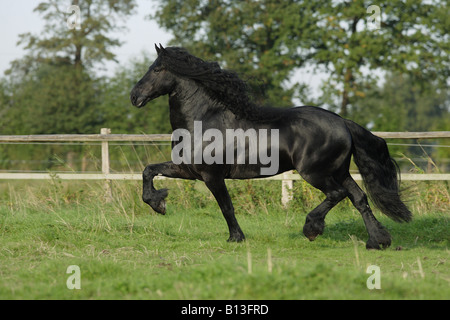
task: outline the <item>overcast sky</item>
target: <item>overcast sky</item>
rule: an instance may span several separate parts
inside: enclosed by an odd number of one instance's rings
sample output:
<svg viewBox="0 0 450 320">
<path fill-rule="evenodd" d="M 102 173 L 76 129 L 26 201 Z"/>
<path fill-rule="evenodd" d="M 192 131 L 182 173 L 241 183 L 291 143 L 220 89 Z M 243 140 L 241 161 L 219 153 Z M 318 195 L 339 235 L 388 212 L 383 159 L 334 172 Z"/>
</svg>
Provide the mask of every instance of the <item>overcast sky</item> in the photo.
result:
<svg viewBox="0 0 450 320">
<path fill-rule="evenodd" d="M 2 7 L 0 11 L 0 76 L 2 76 L 4 71 L 9 68 L 11 61 L 20 58 L 25 54 L 24 50 L 16 45 L 19 34 L 29 32 L 37 35 L 43 28 L 43 20 L 39 14 L 32 11 L 40 1 L 36 0 L 21 0 L 15 1 L 2 2 Z M 138 7 L 135 15 L 128 17 L 126 24 L 128 31 L 112 35 L 119 38 L 123 43 L 121 47 L 113 49 L 120 64 L 126 63 L 132 56 L 139 56 L 143 50 L 150 52 L 154 52 L 154 43 L 160 43 L 164 45 L 170 40 L 171 36 L 166 32 L 160 29 L 156 23 L 145 18 L 154 10 L 155 4 L 153 0 L 137 0 Z M 107 64 L 113 70 L 116 64 Z"/>
</svg>

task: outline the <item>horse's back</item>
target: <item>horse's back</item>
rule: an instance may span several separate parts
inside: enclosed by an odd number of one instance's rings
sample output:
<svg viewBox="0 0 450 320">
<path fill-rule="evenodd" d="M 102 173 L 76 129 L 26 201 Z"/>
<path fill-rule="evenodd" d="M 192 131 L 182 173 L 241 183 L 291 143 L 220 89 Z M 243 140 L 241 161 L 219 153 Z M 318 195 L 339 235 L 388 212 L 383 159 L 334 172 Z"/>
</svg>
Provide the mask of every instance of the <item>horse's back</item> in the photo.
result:
<svg viewBox="0 0 450 320">
<path fill-rule="evenodd" d="M 288 154 L 294 166 L 300 173 L 321 170 L 331 173 L 341 167 L 349 158 L 351 154 L 351 148 L 352 142 L 351 135 L 345 124 L 345 120 L 335 113 L 317 107 L 304 106 L 285 110 L 284 124 L 280 124 L 280 153 Z"/>
</svg>

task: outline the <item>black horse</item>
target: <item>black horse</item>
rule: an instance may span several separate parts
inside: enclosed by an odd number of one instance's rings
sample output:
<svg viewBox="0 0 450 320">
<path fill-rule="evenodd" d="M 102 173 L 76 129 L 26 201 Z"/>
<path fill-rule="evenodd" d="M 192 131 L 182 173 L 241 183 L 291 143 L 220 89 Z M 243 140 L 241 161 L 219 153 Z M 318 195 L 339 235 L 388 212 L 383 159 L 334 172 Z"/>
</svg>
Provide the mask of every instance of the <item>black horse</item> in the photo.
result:
<svg viewBox="0 0 450 320">
<path fill-rule="evenodd" d="M 344 198 L 349 197 L 353 204 L 362 215 L 369 237 L 366 246 L 370 250 L 388 247 L 391 242 L 390 234 L 375 218 L 368 203 L 366 195 L 350 175 L 349 168 L 352 155 L 358 167 L 369 195 L 377 207 L 386 215 L 398 222 L 411 220 L 412 214 L 400 199 L 397 175 L 399 170 L 395 162 L 390 156 L 385 141 L 352 121 L 344 119 L 336 114 L 317 107 L 307 106 L 283 109 L 256 106 L 249 96 L 246 84 L 232 71 L 221 69 L 216 62 L 208 62 L 189 54 L 184 48 L 155 46 L 158 56 L 145 75 L 133 88 L 130 95 L 132 105 L 142 107 L 151 100 L 163 95 L 169 95 L 170 122 L 174 132 L 183 133 L 173 143 L 173 150 L 183 142 L 186 148 L 178 148 L 176 153 L 182 160 L 172 157 L 172 161 L 148 165 L 143 172 L 143 200 L 159 213 L 165 214 L 165 199 L 168 193 L 167 189 L 155 190 L 152 179 L 158 175 L 174 178 L 203 180 L 215 197 L 228 225 L 230 236 L 228 241 L 243 241 L 245 237 L 235 217 L 234 209 L 224 179 L 246 179 L 262 177 L 268 172 L 272 175 L 295 169 L 309 183 L 324 192 L 326 199 L 307 215 L 303 233 L 311 241 L 324 232 L 326 214 Z M 217 147 L 223 142 L 217 134 L 227 135 L 230 129 L 242 129 L 245 134 L 245 155 L 238 161 L 230 162 L 226 152 L 231 144 L 235 155 L 240 144 L 234 139 L 225 143 L 222 149 Z M 261 151 L 277 156 L 275 165 L 263 175 L 263 168 L 267 169 L 268 161 L 262 161 Z M 213 135 L 216 143 L 210 155 L 215 161 L 207 161 L 197 156 L 213 143 Z M 266 140 L 255 147 L 255 139 Z M 270 149 L 275 145 L 277 149 Z"/>
</svg>

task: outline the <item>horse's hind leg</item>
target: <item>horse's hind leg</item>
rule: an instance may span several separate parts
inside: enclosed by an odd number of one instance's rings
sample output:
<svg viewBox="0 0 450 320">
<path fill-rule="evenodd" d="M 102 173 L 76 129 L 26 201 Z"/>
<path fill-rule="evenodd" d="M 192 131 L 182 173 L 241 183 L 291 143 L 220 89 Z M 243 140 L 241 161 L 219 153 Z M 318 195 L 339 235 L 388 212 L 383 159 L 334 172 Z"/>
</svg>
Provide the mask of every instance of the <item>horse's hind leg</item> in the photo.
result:
<svg viewBox="0 0 450 320">
<path fill-rule="evenodd" d="M 168 194 L 168 190 L 164 189 L 156 190 L 153 184 L 153 178 L 160 174 L 164 176 L 174 178 L 193 179 L 197 178 L 192 175 L 192 173 L 185 167 L 187 166 L 177 165 L 172 162 L 163 162 L 165 163 L 152 164 L 148 165 L 143 172 L 143 193 L 142 197 L 143 201 L 152 207 L 157 213 L 165 214 L 166 208 L 165 199 Z"/>
<path fill-rule="evenodd" d="M 303 230 L 304 235 L 312 242 L 317 236 L 322 234 L 325 226 L 325 218 L 328 212 L 336 205 L 348 195 L 347 190 L 341 185 L 337 183 L 333 177 L 329 177 L 325 178 L 321 177 L 307 177 L 306 180 L 314 186 L 322 191 L 326 195 L 326 199 L 307 215 L 305 224 Z"/>
<path fill-rule="evenodd" d="M 369 235 L 369 238 L 366 244 L 366 249 L 380 249 L 380 245 L 384 248 L 389 247 L 391 243 L 391 237 L 388 231 L 377 221 L 372 212 L 368 203 L 366 194 L 364 193 L 350 175 L 344 180 L 343 184 L 349 193 L 349 197 L 353 204 L 358 210 L 361 214 L 365 224 L 367 231 Z"/>
</svg>

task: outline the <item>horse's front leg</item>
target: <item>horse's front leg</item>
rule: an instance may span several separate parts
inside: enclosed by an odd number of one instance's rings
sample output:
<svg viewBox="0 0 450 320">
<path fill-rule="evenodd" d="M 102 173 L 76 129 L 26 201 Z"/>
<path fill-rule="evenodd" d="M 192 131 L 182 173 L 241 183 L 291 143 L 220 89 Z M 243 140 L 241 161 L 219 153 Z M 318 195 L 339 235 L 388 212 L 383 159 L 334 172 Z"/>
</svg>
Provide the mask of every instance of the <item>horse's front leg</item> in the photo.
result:
<svg viewBox="0 0 450 320">
<path fill-rule="evenodd" d="M 224 179 L 219 178 L 212 176 L 208 177 L 203 177 L 205 183 L 208 188 L 212 193 L 217 201 L 220 208 L 227 223 L 229 230 L 229 237 L 228 242 L 240 242 L 246 239 L 236 219 L 234 212 L 234 208 L 226 186 Z"/>
<path fill-rule="evenodd" d="M 186 165 L 177 165 L 170 161 L 162 163 L 148 165 L 143 172 L 143 194 L 142 198 L 144 202 L 151 206 L 155 211 L 161 214 L 165 214 L 166 210 L 165 198 L 167 197 L 168 193 L 168 189 L 164 189 L 156 190 L 153 184 L 153 178 L 159 174 L 168 177 L 172 178 L 193 179 L 197 179 L 187 167 Z"/>
</svg>

